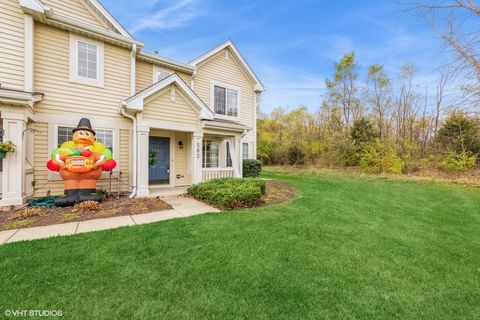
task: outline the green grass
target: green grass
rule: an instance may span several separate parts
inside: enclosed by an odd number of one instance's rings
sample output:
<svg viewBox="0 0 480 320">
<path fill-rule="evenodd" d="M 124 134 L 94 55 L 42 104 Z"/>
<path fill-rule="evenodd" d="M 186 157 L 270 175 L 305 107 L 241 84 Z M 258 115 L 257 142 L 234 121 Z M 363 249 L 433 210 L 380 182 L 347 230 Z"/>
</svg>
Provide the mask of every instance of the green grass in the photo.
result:
<svg viewBox="0 0 480 320">
<path fill-rule="evenodd" d="M 480 312 L 480 189 L 455 185 L 409 182 L 339 174 L 298 172 L 294 174 L 268 172 L 265 176 L 292 182 L 298 187 L 301 197 L 285 205 L 199 216 L 128 228 L 0 246 L 0 315 L 6 309 L 62 309 L 66 318 L 93 319 L 202 319 L 263 319 L 349 318 L 372 319 L 479 319 Z"/>
</svg>

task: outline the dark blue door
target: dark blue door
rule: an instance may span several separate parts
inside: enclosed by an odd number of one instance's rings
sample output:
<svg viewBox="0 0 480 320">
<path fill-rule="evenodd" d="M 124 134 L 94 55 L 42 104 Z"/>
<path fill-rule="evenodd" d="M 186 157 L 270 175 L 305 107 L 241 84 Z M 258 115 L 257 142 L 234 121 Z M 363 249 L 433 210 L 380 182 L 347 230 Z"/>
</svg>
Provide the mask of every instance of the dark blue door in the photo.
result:
<svg viewBox="0 0 480 320">
<path fill-rule="evenodd" d="M 170 139 L 162 137 L 155 137 L 149 136 L 149 184 L 168 184 L 169 182 L 170 171 L 169 164 L 170 158 L 169 154 L 170 146 Z"/>
</svg>

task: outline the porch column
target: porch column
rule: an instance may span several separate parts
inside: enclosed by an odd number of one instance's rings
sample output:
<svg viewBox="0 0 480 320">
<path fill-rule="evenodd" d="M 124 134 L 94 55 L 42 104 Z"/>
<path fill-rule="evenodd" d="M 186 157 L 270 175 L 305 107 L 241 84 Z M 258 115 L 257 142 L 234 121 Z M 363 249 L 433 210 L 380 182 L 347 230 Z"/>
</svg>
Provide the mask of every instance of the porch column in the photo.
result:
<svg viewBox="0 0 480 320">
<path fill-rule="evenodd" d="M 235 141 L 236 153 L 238 169 L 238 178 L 242 178 L 243 176 L 243 168 L 242 149 L 241 136 L 235 136 Z"/>
<path fill-rule="evenodd" d="M 25 161 L 25 144 L 22 136 L 28 119 L 24 112 L 2 111 L 1 115 L 3 120 L 3 131 L 4 129 L 3 142 L 10 141 L 14 143 L 16 147 L 16 151 L 13 153 L 7 153 L 7 155 L 3 162 L 2 193 L 2 198 L 0 202 L 0 206 L 22 205 L 24 202 L 26 197 L 24 193 Z"/>
<path fill-rule="evenodd" d="M 148 162 L 149 144 L 149 135 L 150 127 L 137 127 L 137 139 L 138 149 L 137 158 L 138 162 L 137 181 L 137 197 L 144 197 L 149 195 L 149 166 Z"/>
<path fill-rule="evenodd" d="M 192 148 L 191 146 L 192 154 L 192 160 L 193 158 L 192 165 L 192 183 L 195 184 L 202 182 L 202 163 L 203 141 L 203 133 L 195 132 L 192 135 Z"/>
</svg>

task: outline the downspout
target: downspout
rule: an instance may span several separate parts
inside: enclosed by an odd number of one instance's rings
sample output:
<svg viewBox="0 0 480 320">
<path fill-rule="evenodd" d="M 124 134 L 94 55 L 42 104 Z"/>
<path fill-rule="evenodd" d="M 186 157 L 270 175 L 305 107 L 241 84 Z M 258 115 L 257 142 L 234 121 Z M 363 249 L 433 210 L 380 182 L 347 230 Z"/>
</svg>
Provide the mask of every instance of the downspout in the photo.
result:
<svg viewBox="0 0 480 320">
<path fill-rule="evenodd" d="M 120 104 L 120 111 L 121 115 L 127 118 L 132 120 L 133 124 L 133 175 L 132 179 L 133 181 L 132 192 L 129 197 L 132 198 L 136 196 L 137 190 L 137 130 L 136 117 L 133 116 L 127 113 L 125 109 L 126 105 L 124 101 L 123 100 Z"/>
</svg>

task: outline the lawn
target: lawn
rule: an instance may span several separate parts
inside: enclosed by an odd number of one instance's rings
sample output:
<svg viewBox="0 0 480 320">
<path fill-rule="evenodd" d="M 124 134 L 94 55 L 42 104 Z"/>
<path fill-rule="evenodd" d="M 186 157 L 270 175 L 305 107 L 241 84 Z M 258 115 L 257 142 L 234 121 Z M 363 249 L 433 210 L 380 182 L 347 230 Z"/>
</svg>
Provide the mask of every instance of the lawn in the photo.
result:
<svg viewBox="0 0 480 320">
<path fill-rule="evenodd" d="M 61 309 L 65 318 L 92 319 L 136 318 L 141 319 L 231 319 L 235 318 L 256 319 L 306 319 L 332 318 L 469 319 L 480 318 L 480 189 L 455 185 L 415 182 L 323 172 L 315 173 L 298 171 L 291 173 L 269 171 L 263 176 L 291 182 L 297 186 L 301 197 L 287 204 L 242 211 L 212 214 L 121 229 L 0 246 L 0 315 L 6 309 Z"/>
</svg>

